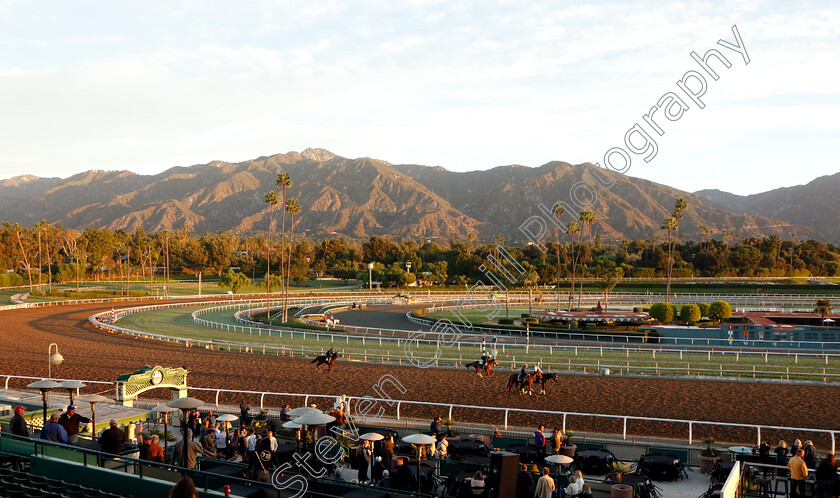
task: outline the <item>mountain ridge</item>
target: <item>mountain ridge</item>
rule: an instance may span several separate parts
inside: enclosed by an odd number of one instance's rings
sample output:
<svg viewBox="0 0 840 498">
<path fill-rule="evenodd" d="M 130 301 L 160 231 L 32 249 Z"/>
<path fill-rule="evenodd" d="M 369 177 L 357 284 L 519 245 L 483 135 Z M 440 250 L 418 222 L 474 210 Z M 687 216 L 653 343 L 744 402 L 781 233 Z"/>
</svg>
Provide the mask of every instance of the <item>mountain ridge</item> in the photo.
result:
<svg viewBox="0 0 840 498">
<path fill-rule="evenodd" d="M 296 233 L 315 235 L 343 235 L 360 238 L 373 236 L 465 238 L 471 232 L 486 240 L 500 235 L 512 241 L 525 239 L 518 226 L 536 212 L 539 203 L 551 206 L 558 201 L 568 201 L 568 191 L 577 182 L 591 180 L 595 165 L 553 161 L 537 167 L 517 165 L 498 166 L 485 171 L 453 172 L 441 167 L 410 164 L 396 165 L 373 158 L 348 159 L 316 147 L 302 151 L 271 155 L 236 163 L 217 161 L 190 166 L 175 166 L 155 175 L 141 175 L 125 170 L 83 172 L 64 179 L 23 175 L 0 182 L 0 212 L 6 221 L 31 225 L 43 219 L 77 229 L 92 227 L 133 230 L 141 226 L 145 231 L 172 230 L 187 224 L 193 231 L 266 231 L 269 210 L 263 199 L 267 191 L 278 190 L 273 184 L 280 169 L 290 174 L 294 183 L 286 195 L 298 198 L 303 210 L 296 218 Z M 723 230 L 737 230 L 742 236 L 788 235 L 793 229 L 803 237 L 820 237 L 820 231 L 764 216 L 738 213 L 704 197 L 645 180 L 617 174 L 598 168 L 598 174 L 614 181 L 612 189 L 599 188 L 593 208 L 599 219 L 592 232 L 608 239 L 653 237 L 678 196 L 684 196 L 690 202 L 681 229 L 690 238 L 699 238 L 698 226 L 711 226 Z"/>
</svg>

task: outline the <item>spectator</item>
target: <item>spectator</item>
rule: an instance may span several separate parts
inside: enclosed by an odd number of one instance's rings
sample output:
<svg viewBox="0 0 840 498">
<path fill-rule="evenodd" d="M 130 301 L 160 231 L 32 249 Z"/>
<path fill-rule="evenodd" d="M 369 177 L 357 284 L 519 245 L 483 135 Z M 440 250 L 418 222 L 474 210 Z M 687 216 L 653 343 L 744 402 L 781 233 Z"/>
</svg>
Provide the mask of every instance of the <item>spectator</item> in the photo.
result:
<svg viewBox="0 0 840 498">
<path fill-rule="evenodd" d="M 808 469 L 802 457 L 804 456 L 804 450 L 799 449 L 795 455 L 788 461 L 788 467 L 790 474 L 790 481 L 791 483 L 790 496 L 805 496 L 805 481 L 808 475 Z"/>
<path fill-rule="evenodd" d="M 282 407 L 280 414 L 280 421 L 283 422 L 287 422 L 291 420 L 291 417 L 286 413 L 291 410 L 290 409 L 290 405 L 286 404 Z"/>
<path fill-rule="evenodd" d="M 804 455 L 803 459 L 806 463 L 807 467 L 812 469 L 816 467 L 817 461 L 816 450 L 813 444 L 810 440 L 806 440 L 803 447 L 804 451 Z"/>
<path fill-rule="evenodd" d="M 169 498 L 198 498 L 198 492 L 191 478 L 187 476 L 182 477 L 170 491 Z"/>
<path fill-rule="evenodd" d="M 41 431 L 40 438 L 49 441 L 57 442 L 66 444 L 68 441 L 68 436 L 64 428 L 58 423 L 59 417 L 58 413 L 53 413 L 50 417 L 49 421 L 45 424 Z"/>
<path fill-rule="evenodd" d="M 780 440 L 777 446 L 774 451 L 776 455 L 776 464 L 781 465 L 785 465 L 787 461 L 787 457 L 788 451 L 786 442 L 784 440 Z"/>
<path fill-rule="evenodd" d="M 206 451 L 198 444 L 192 441 L 192 433 L 190 429 L 187 429 L 187 437 L 177 443 L 173 447 L 173 453 L 171 462 L 173 465 L 182 466 L 184 465 L 184 448 L 186 443 L 187 453 L 187 462 L 186 467 L 190 469 L 195 468 L 197 461 L 197 455 L 200 454 L 207 457 L 215 457 L 215 453 Z"/>
<path fill-rule="evenodd" d="M 371 481 L 376 485 L 380 485 L 383 478 L 383 473 L 387 470 L 382 462 L 382 456 L 376 456 L 371 471 Z"/>
<path fill-rule="evenodd" d="M 158 435 L 153 435 L 150 439 L 149 449 L 148 454 L 148 460 L 154 462 L 165 463 L 164 456 L 163 448 L 159 444 L 159 439 L 160 439 Z"/>
<path fill-rule="evenodd" d="M 430 425 L 431 435 L 439 438 L 439 435 L 442 431 L 442 422 L 440 416 L 436 415 Z"/>
<path fill-rule="evenodd" d="M 553 448 L 555 454 L 559 454 L 561 449 L 563 446 L 563 435 L 561 429 L 555 426 L 553 433 L 551 437 L 551 441 Z"/>
<path fill-rule="evenodd" d="M 393 479 L 393 489 L 408 491 L 415 491 L 417 488 L 417 482 L 410 466 L 404 464 L 403 460 L 398 460 L 396 470 Z"/>
<path fill-rule="evenodd" d="M 216 416 L 213 414 L 212 410 L 208 410 L 208 414 L 206 417 L 206 421 L 208 422 L 208 426 L 212 428 L 215 427 L 216 420 Z"/>
<path fill-rule="evenodd" d="M 440 459 L 446 459 L 448 456 L 448 448 L 449 444 L 447 440 L 447 435 L 442 433 L 440 440 L 437 444 L 437 454 Z"/>
<path fill-rule="evenodd" d="M 521 464 L 517 475 L 516 492 L 516 498 L 531 498 L 531 488 L 533 484 L 533 480 L 531 475 L 527 469 L 527 465 Z"/>
<path fill-rule="evenodd" d="M 582 492 L 581 490 L 580 498 L 593 498 L 592 490 L 588 484 L 584 484 L 582 487 Z"/>
<path fill-rule="evenodd" d="M 26 408 L 22 406 L 18 406 L 15 408 L 15 412 L 10 422 L 12 434 L 23 437 L 30 437 L 29 430 L 26 421 L 23 417 Z"/>
<path fill-rule="evenodd" d="M 244 424 L 248 424 L 251 420 L 250 411 L 250 405 L 244 398 L 240 404 L 240 419 Z"/>
<path fill-rule="evenodd" d="M 384 488 L 388 488 L 390 489 L 394 488 L 394 483 L 390 476 L 390 472 L 387 469 L 382 472 L 382 479 L 380 483 L 380 486 Z"/>
<path fill-rule="evenodd" d="M 540 425 L 535 433 L 534 438 L 534 444 L 536 448 L 537 452 L 538 459 L 538 463 L 543 463 L 546 455 L 546 439 L 544 433 L 544 426 Z"/>
<path fill-rule="evenodd" d="M 576 478 L 578 484 L 581 488 L 585 485 L 585 481 L 581 470 L 576 470 L 574 474 Z"/>
<path fill-rule="evenodd" d="M 828 454 L 819 465 L 816 470 L 816 498 L 832 498 L 837 495 L 838 487 L 837 463 L 833 454 Z"/>
<path fill-rule="evenodd" d="M 770 462 L 770 453 L 771 449 L 769 443 L 763 440 L 760 444 L 758 449 L 760 461 L 766 463 Z"/>
<path fill-rule="evenodd" d="M 90 419 L 83 417 L 76 413 L 76 407 L 72 405 L 68 405 L 66 413 L 62 414 L 58 421 L 58 422 L 65 430 L 67 432 L 69 444 L 78 444 L 78 434 L 80 429 L 80 423 L 86 424 L 90 422 Z"/>
<path fill-rule="evenodd" d="M 482 473 L 479 469 L 472 478 L 465 479 L 470 482 L 469 483 L 472 495 L 479 496 L 483 494 L 485 489 L 485 481 Z"/>
<path fill-rule="evenodd" d="M 254 429 L 249 427 L 247 430 L 247 434 L 244 439 L 245 449 L 246 453 L 244 459 L 248 464 L 248 472 L 257 468 L 257 459 L 256 450 L 257 438 Z"/>
<path fill-rule="evenodd" d="M 227 442 L 227 435 L 221 428 L 221 424 L 217 421 L 213 430 L 216 443 L 216 450 L 217 454 L 222 455 L 226 458 L 230 458 L 229 448 Z"/>
<path fill-rule="evenodd" d="M 548 467 L 543 467 L 542 476 L 538 480 L 535 491 L 534 498 L 551 498 L 555 490 L 555 484 L 553 478 L 550 477 Z"/>
<path fill-rule="evenodd" d="M 273 431 L 268 431 L 267 436 L 267 448 L 270 452 L 270 456 L 272 465 L 279 466 L 279 462 L 277 456 L 278 445 L 279 443 L 274 435 Z"/>
<path fill-rule="evenodd" d="M 569 485 L 565 488 L 565 492 L 566 496 L 571 497 L 578 495 L 582 489 L 582 483 L 578 483 L 576 476 L 570 476 Z"/>
<path fill-rule="evenodd" d="M 395 448 L 395 441 L 394 436 L 392 433 L 388 433 L 385 438 L 383 442 L 383 448 L 388 448 L 392 453 Z"/>
<path fill-rule="evenodd" d="M 146 439 L 142 434 L 137 434 L 138 455 L 138 459 L 143 460 L 148 460 L 149 449 L 149 445 L 152 441 L 150 439 Z"/>
<path fill-rule="evenodd" d="M 116 419 L 111 419 L 109 429 L 103 431 L 100 436 L 99 443 L 103 452 L 119 455 L 122 450 L 122 445 L 125 438 L 125 434 L 123 430 L 119 429 L 117 426 L 118 423 Z"/>
<path fill-rule="evenodd" d="M 795 439 L 792 446 L 791 445 L 790 452 L 791 456 L 795 456 L 800 448 L 802 447 L 801 441 L 799 439 Z"/>
<path fill-rule="evenodd" d="M 380 455 L 382 459 L 383 466 L 387 469 L 393 469 L 393 450 L 394 444 L 392 435 L 388 437 L 390 437 L 390 445 L 389 443 L 389 439 L 385 439 L 380 449 Z"/>
</svg>

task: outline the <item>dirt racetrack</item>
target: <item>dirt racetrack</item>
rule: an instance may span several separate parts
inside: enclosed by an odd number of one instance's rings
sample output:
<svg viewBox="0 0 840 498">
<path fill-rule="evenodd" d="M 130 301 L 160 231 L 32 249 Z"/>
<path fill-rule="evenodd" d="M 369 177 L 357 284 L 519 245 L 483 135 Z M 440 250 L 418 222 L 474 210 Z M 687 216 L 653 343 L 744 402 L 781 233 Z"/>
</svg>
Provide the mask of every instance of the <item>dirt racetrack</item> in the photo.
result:
<svg viewBox="0 0 840 498">
<path fill-rule="evenodd" d="M 406 389 L 404 394 L 391 390 L 392 398 L 456 404 L 713 421 L 840 430 L 840 387 L 814 385 L 566 375 L 558 384 L 549 384 L 547 396 L 508 395 L 504 388 L 508 372 L 499 372 L 494 378 L 482 379 L 464 369 L 427 369 L 339 361 L 332 373 L 317 373 L 307 359 L 225 352 L 183 347 L 108 334 L 87 326 L 88 316 L 112 308 L 107 304 L 34 308 L 0 312 L 0 375 L 47 376 L 47 346 L 56 341 L 65 360 L 63 364 L 53 368 L 53 377 L 110 381 L 145 364 L 188 368 L 191 386 L 242 390 L 377 396 L 372 387 L 386 373 L 393 374 Z M 627 435 L 655 435 L 687 439 L 687 424 L 667 425 L 643 420 L 628 422 Z M 753 429 L 721 428 L 694 425 L 694 439 L 713 434 L 718 440 L 753 443 L 756 435 Z M 575 431 L 622 432 L 622 421 L 569 416 L 566 427 Z M 562 419 L 537 413 L 517 414 L 511 410 L 509 424 L 531 427 L 540 422 L 550 427 L 561 424 Z M 457 421 L 481 421 L 501 427 L 504 414 L 454 409 L 453 418 Z M 766 431 L 761 434 L 774 445 L 777 437 L 813 439 L 819 450 L 826 450 L 830 438 L 806 432 L 782 434 Z M 416 409 L 403 406 L 401 415 L 427 418 L 437 412 L 446 417 L 448 409 L 431 407 Z M 9 387 L 22 387 L 24 382 L 12 381 Z M 258 405 L 258 396 L 251 396 L 250 403 Z M 221 402 L 239 401 L 223 396 Z M 281 401 L 267 399 L 273 406 Z"/>
</svg>

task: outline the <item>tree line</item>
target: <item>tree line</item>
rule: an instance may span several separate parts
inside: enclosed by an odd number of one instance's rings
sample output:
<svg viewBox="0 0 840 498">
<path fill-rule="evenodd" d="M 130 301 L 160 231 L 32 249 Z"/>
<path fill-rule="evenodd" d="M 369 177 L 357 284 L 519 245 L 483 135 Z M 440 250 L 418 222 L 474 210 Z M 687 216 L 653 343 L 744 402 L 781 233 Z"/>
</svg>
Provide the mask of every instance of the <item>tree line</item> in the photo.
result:
<svg viewBox="0 0 840 498">
<path fill-rule="evenodd" d="M 679 235 L 679 219 L 685 207 L 679 200 L 659 231 L 647 240 L 624 240 L 607 244 L 592 234 L 592 225 L 598 221 L 594 213 L 585 211 L 562 232 L 558 229 L 545 254 L 533 245 L 509 244 L 500 236 L 494 241 L 478 241 L 473 233 L 467 239 L 441 242 L 373 236 L 363 241 L 346 237 L 314 238 L 294 232 L 302 206 L 283 192 L 266 194 L 269 222 L 264 232 L 244 235 L 229 231 L 199 234 L 191 233 L 187 225 L 178 230 L 147 233 L 141 227 L 133 231 L 92 228 L 76 230 L 43 221 L 30 227 L 4 222 L 0 227 L 0 270 L 0 287 L 25 285 L 49 291 L 52 284 L 90 279 L 108 279 L 125 282 L 126 292 L 131 279 L 168 279 L 171 274 L 220 277 L 229 269 L 258 281 L 269 291 L 278 288 L 285 297 L 290 283 L 299 284 L 310 278 L 329 275 L 346 280 L 369 281 L 368 263 L 373 263 L 372 279 L 388 287 L 407 285 L 419 280 L 425 283 L 463 285 L 477 282 L 492 266 L 487 258 L 501 246 L 526 269 L 513 286 L 535 289 L 570 280 L 572 290 L 585 279 L 599 279 L 607 291 L 624 278 L 675 278 L 698 277 L 777 277 L 840 276 L 840 247 L 814 240 L 784 239 L 774 236 L 735 241 L 708 236 L 699 241 L 686 240 Z M 284 190 L 291 186 L 291 179 L 281 173 L 276 185 Z M 277 205 L 282 206 L 278 221 L 273 213 Z M 574 292 L 569 293 L 570 307 Z"/>
</svg>

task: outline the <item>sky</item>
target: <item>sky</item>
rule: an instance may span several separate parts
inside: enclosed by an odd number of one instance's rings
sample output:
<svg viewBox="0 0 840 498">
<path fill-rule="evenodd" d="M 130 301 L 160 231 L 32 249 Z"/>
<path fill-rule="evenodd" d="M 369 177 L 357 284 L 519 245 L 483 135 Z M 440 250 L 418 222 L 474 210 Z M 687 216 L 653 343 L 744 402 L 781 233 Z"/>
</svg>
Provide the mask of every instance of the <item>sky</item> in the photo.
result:
<svg viewBox="0 0 840 498">
<path fill-rule="evenodd" d="M 66 177 L 85 170 L 129 170 L 143 174 L 218 160 L 234 162 L 317 146 L 346 157 L 372 157 L 394 163 L 437 165 L 459 172 L 512 164 L 538 166 L 553 160 L 604 163 L 604 154 L 615 146 L 628 150 L 624 135 L 637 123 L 645 129 L 643 117 L 669 91 L 681 97 L 689 108 L 675 122 L 655 117 L 664 134 L 647 129 L 659 149 L 649 161 L 632 152 L 628 174 L 690 191 L 713 187 L 743 195 L 806 182 L 840 171 L 833 159 L 840 129 L 840 2 L 698 2 L 450 1 L 216 1 L 59 2 L 0 0 L 0 179 L 25 174 Z M 716 48 L 732 66 L 710 62 L 720 79 L 704 75 L 707 85 L 701 109 L 677 86 L 687 71 L 703 71 L 690 55 Z M 734 25 L 749 59 L 717 42 L 735 44 Z"/>
</svg>

